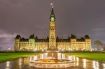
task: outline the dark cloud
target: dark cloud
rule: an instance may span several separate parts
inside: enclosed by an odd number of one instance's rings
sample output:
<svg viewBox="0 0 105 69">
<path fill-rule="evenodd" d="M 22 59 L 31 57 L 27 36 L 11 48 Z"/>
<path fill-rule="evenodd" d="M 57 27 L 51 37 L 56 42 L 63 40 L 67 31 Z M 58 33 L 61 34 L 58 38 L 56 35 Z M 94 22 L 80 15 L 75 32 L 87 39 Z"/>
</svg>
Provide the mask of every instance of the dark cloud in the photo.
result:
<svg viewBox="0 0 105 69">
<path fill-rule="evenodd" d="M 58 35 L 61 36 L 67 36 L 73 33 L 79 36 L 86 34 L 92 35 L 92 36 L 100 33 L 101 37 L 94 37 L 94 39 L 97 38 L 97 39 L 104 38 L 101 40 L 105 39 L 105 36 L 103 35 L 105 31 L 101 31 L 101 33 L 99 32 L 100 30 L 94 34 L 94 31 L 92 30 L 101 28 L 105 29 L 105 10 L 105 0 L 55 0 L 54 8 L 56 16 L 57 32 Z M 46 37 L 47 34 L 48 36 L 49 20 L 49 16 L 51 8 L 50 5 L 51 0 L 0 0 L 0 29 L 2 29 L 9 32 L 10 33 L 17 33 L 22 34 L 26 36 L 30 36 L 29 35 L 34 33 L 34 34 L 39 36 Z"/>
</svg>

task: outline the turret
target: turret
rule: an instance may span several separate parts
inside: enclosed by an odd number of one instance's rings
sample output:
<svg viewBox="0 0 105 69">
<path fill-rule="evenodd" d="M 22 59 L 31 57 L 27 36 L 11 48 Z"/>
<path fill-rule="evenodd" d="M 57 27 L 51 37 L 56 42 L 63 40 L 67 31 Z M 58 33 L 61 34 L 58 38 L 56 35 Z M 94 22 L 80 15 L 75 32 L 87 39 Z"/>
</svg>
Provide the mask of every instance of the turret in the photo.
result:
<svg viewBox="0 0 105 69">
<path fill-rule="evenodd" d="M 30 34 L 29 41 L 30 46 L 29 44 L 30 48 L 29 46 L 30 50 L 31 50 L 35 48 L 35 38 L 33 33 L 31 36 Z"/>
<path fill-rule="evenodd" d="M 71 45 L 71 49 L 74 50 L 76 50 L 76 41 L 77 39 L 75 35 L 71 34 L 70 41 Z"/>
<path fill-rule="evenodd" d="M 77 39 L 75 35 L 71 34 L 71 38 L 70 36 L 71 42 L 76 42 L 76 38 Z"/>
<path fill-rule="evenodd" d="M 21 36 L 19 35 L 18 34 L 15 38 L 15 43 L 14 50 L 18 51 L 20 47 L 19 44 L 20 46 L 20 42 Z"/>
<path fill-rule="evenodd" d="M 90 35 L 85 35 L 84 38 L 85 36 L 85 40 L 86 48 L 87 50 L 91 50 L 91 40 L 89 36 Z"/>
</svg>

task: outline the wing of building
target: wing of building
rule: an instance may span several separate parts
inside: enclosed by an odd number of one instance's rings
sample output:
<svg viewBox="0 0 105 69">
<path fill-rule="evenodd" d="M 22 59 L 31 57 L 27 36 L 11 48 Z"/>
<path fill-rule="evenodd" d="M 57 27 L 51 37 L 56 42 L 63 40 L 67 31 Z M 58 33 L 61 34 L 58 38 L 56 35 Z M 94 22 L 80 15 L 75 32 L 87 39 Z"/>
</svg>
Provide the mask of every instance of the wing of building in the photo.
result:
<svg viewBox="0 0 105 69">
<path fill-rule="evenodd" d="M 32 35 L 27 39 L 23 38 L 19 35 L 16 36 L 15 40 L 15 44 L 14 46 L 16 47 L 14 47 L 16 51 L 39 51 L 50 50 L 48 49 L 52 50 L 65 51 L 72 51 L 87 50 L 85 51 L 91 50 L 91 38 L 87 35 L 86 35 L 83 37 L 79 39 L 74 35 L 72 33 L 71 36 L 66 39 L 57 37 L 56 32 L 56 20 L 53 7 L 52 8 L 50 16 L 50 22 L 49 26 L 50 24 L 49 29 L 49 37 L 48 37 L 44 39 L 39 39 L 38 37 L 34 37 L 34 34 Z"/>
</svg>

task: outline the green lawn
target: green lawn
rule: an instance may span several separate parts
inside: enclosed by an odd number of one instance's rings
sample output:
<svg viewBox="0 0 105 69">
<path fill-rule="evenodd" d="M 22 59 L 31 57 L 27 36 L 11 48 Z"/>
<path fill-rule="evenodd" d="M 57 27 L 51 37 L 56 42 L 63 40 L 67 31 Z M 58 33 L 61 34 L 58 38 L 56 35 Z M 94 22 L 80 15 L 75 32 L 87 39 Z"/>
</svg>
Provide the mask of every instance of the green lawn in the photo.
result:
<svg viewBox="0 0 105 69">
<path fill-rule="evenodd" d="M 28 52 L 3 52 L 5 53 L 0 53 L 0 62 L 5 62 L 3 61 L 11 60 L 21 57 L 29 57 L 30 56 L 39 54 L 40 53 Z"/>
<path fill-rule="evenodd" d="M 105 53 L 103 52 L 76 52 L 72 53 L 66 53 L 67 55 L 71 55 L 76 56 L 81 58 L 85 58 L 95 60 L 101 61 L 105 61 Z"/>
<path fill-rule="evenodd" d="M 105 61 L 105 52 L 74 52 L 70 53 L 64 53 L 67 55 L 71 55 L 76 56 L 81 58 L 85 58 L 94 60 Z M 37 55 L 41 53 L 29 52 L 2 52 L 4 53 L 0 53 L 0 62 L 5 62 L 3 61 L 11 60 L 21 57 L 28 57 L 33 55 Z"/>
</svg>

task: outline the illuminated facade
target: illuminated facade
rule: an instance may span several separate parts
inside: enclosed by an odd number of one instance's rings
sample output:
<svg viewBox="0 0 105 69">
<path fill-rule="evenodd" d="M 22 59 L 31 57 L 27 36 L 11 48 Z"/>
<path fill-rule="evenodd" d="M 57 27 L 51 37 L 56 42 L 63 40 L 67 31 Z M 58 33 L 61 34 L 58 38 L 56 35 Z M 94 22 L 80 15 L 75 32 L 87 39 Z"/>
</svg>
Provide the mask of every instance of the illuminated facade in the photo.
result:
<svg viewBox="0 0 105 69">
<path fill-rule="evenodd" d="M 45 39 L 38 39 L 38 37 L 34 37 L 34 34 L 29 37 L 29 39 L 20 38 L 22 37 L 19 35 L 16 36 L 15 41 L 15 45 L 14 47 L 16 51 L 39 51 L 50 50 L 48 49 L 52 50 L 65 51 L 67 51 L 84 50 L 88 51 L 86 50 L 91 50 L 91 40 L 89 36 L 87 35 L 86 35 L 82 38 L 78 39 L 78 37 L 77 39 L 75 35 L 71 34 L 71 36 L 66 39 L 57 37 L 56 34 L 56 20 L 53 8 L 53 6 L 51 12 L 50 16 L 50 20 L 49 33 L 49 37 L 48 37 Z"/>
</svg>

